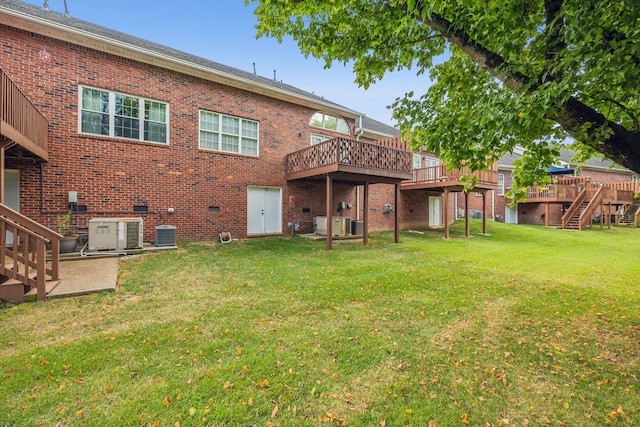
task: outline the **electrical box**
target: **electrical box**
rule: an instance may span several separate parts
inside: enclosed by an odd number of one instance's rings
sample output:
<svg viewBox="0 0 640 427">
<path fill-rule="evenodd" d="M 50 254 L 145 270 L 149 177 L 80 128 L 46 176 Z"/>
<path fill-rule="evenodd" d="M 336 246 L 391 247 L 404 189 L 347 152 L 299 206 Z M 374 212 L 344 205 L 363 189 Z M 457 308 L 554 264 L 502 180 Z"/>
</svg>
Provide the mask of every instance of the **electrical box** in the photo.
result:
<svg viewBox="0 0 640 427">
<path fill-rule="evenodd" d="M 94 218 L 88 221 L 88 245 L 89 251 L 135 249 L 143 247 L 143 222 L 142 218 Z"/>
</svg>

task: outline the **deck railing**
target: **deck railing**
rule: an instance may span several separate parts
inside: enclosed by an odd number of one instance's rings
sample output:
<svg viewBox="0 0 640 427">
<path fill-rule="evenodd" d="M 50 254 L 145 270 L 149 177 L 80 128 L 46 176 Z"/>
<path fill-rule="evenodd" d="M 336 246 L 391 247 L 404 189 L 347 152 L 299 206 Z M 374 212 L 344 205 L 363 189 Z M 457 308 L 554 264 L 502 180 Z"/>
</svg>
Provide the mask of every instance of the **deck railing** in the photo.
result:
<svg viewBox="0 0 640 427">
<path fill-rule="evenodd" d="M 527 202 L 535 202 L 540 199 L 553 200 L 564 200 L 571 201 L 576 198 L 581 188 L 575 185 L 567 185 L 551 184 L 544 186 L 535 186 L 527 188 Z"/>
<path fill-rule="evenodd" d="M 412 153 L 403 149 L 384 146 L 377 144 L 359 141 L 346 138 L 334 138 L 287 155 L 285 161 L 286 173 L 291 174 L 334 165 L 342 165 L 353 166 L 368 169 L 373 169 L 396 172 L 410 173 L 412 164 Z"/>
<path fill-rule="evenodd" d="M 589 177 L 561 177 L 563 178 L 558 178 L 554 180 L 554 184 L 570 186 L 585 186 L 590 182 L 591 178 Z"/>
<path fill-rule="evenodd" d="M 47 141 L 48 123 L 46 119 L 33 104 L 4 72 L 0 69 L 0 120 L 14 131 L 28 140 L 36 147 L 43 152 L 47 153 Z M 12 135 L 6 134 L 3 128 L 3 134 L 11 139 L 15 139 Z"/>
<path fill-rule="evenodd" d="M 17 280 L 26 286 L 37 290 L 37 299 L 42 300 L 46 295 L 45 285 L 47 280 L 59 280 L 59 251 L 61 235 L 13 210 L 5 205 L 0 204 L 0 275 L 12 279 Z M 51 245 L 51 253 L 50 266 L 47 261 L 47 244 Z"/>
<path fill-rule="evenodd" d="M 441 165 L 423 168 L 414 169 L 413 174 L 413 181 L 419 183 L 443 183 L 444 186 L 448 183 L 459 183 L 462 177 L 466 177 L 470 179 L 476 176 L 478 184 L 482 184 L 497 185 L 498 181 L 498 171 L 493 168 L 485 171 L 473 171 L 468 168 L 455 169 L 447 170 L 447 165 L 441 163 Z"/>
<path fill-rule="evenodd" d="M 628 182 L 608 183 L 603 184 L 603 186 L 611 189 L 611 194 L 613 198 L 611 202 L 618 204 L 629 204 L 633 203 L 634 199 L 634 195 L 640 191 L 640 182 Z"/>
</svg>

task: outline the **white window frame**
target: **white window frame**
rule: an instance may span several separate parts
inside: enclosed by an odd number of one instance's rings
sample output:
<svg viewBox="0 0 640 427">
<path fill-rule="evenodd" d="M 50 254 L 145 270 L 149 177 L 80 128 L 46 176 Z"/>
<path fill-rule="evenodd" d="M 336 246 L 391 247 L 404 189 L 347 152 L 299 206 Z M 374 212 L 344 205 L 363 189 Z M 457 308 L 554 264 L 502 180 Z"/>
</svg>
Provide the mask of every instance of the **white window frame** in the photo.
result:
<svg viewBox="0 0 640 427">
<path fill-rule="evenodd" d="M 310 138 L 310 144 L 312 145 L 316 145 L 326 141 L 333 138 L 324 135 L 311 133 Z"/>
<path fill-rule="evenodd" d="M 504 196 L 505 192 L 505 184 L 504 177 L 505 177 L 503 173 L 498 173 L 498 196 Z"/>
<path fill-rule="evenodd" d="M 351 134 L 351 129 L 348 122 L 342 117 L 324 113 L 325 112 L 319 111 L 312 115 L 312 116 L 308 124 L 312 127 L 325 129 L 349 135 Z M 336 128 L 331 127 L 330 124 L 335 120 Z M 341 127 L 346 128 L 341 130 Z M 317 121 L 319 125 L 315 124 Z"/>
<path fill-rule="evenodd" d="M 414 153 L 413 156 L 413 169 L 420 169 L 422 166 L 422 156 L 419 154 Z"/>
<path fill-rule="evenodd" d="M 84 85 L 80 85 L 78 92 L 78 133 L 86 135 L 95 135 L 99 136 L 165 145 L 169 144 L 170 135 L 169 128 L 170 107 L 168 103 L 138 96 Z M 85 90 L 97 91 L 107 94 L 107 100 L 106 111 L 102 111 L 91 109 L 89 105 L 85 108 L 83 95 Z M 82 121 L 85 113 L 90 114 L 100 114 L 108 117 L 108 133 L 103 133 L 104 128 L 107 124 L 102 122 L 100 132 L 85 131 L 83 125 L 90 125 L 91 123 Z M 138 137 L 116 135 L 117 117 L 129 118 L 133 121 L 137 121 L 137 128 Z M 123 114 L 116 114 L 116 98 L 119 96 L 130 98 L 137 101 L 137 108 L 131 108 L 131 115 Z M 164 121 L 160 120 L 155 117 L 147 116 L 146 111 L 147 103 L 154 103 L 164 107 Z M 151 126 L 155 124 L 159 124 L 164 125 L 164 141 L 157 141 L 147 137 L 152 133 Z M 122 129 L 127 128 L 126 126 L 118 127 L 118 129 Z M 136 128 L 128 127 L 132 132 Z M 133 114 L 133 109 L 138 111 Z"/>
<path fill-rule="evenodd" d="M 254 120 L 229 115 L 207 110 L 199 109 L 198 124 L 199 130 L 198 134 L 199 142 L 199 149 L 213 151 L 258 157 L 260 150 L 259 138 L 260 134 L 259 122 Z M 237 138 L 237 150 L 224 149 L 225 137 L 230 138 Z M 206 115 L 215 120 L 210 122 L 214 128 L 207 129 L 203 128 L 203 115 Z M 231 129 L 225 127 L 225 120 L 230 122 L 237 121 L 237 132 L 231 132 Z M 208 135 L 218 140 L 213 142 L 214 146 L 209 146 L 207 142 L 203 141 L 203 135 Z M 255 151 L 253 148 L 249 151 L 247 147 L 249 141 L 255 141 Z M 248 133 L 245 125 L 255 126 L 255 132 Z"/>
<path fill-rule="evenodd" d="M 425 163 L 425 167 L 433 167 L 438 166 L 440 165 L 440 161 L 438 158 L 429 156 L 425 156 L 424 159 Z"/>
</svg>

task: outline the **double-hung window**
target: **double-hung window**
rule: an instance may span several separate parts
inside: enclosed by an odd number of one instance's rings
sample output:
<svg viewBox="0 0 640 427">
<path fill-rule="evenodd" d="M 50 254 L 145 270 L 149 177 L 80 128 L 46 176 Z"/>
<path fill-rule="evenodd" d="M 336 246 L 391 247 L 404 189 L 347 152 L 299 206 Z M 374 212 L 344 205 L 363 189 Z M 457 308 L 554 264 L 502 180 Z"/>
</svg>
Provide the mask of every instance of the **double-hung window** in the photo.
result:
<svg viewBox="0 0 640 427">
<path fill-rule="evenodd" d="M 90 134 L 160 143 L 168 144 L 168 104 L 131 95 L 107 91 L 94 88 L 80 87 L 80 132 Z"/>
<path fill-rule="evenodd" d="M 505 177 L 503 173 L 499 173 L 498 176 L 498 196 L 504 196 L 505 194 L 505 183 L 504 179 Z"/>
<path fill-rule="evenodd" d="M 311 145 L 315 145 L 331 139 L 332 138 L 323 135 L 315 134 L 311 134 L 310 138 L 311 140 Z"/>
<path fill-rule="evenodd" d="M 200 110 L 199 143 L 199 148 L 204 149 L 250 155 L 257 156 L 259 147 L 259 127 L 257 121 L 250 120 L 203 110 Z"/>
</svg>

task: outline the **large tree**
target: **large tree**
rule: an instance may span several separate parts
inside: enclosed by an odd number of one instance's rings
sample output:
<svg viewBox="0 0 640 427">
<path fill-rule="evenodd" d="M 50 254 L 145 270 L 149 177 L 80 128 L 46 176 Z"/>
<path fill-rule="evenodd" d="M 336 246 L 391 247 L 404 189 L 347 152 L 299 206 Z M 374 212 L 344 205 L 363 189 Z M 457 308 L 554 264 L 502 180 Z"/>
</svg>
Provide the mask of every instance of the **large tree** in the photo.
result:
<svg viewBox="0 0 640 427">
<path fill-rule="evenodd" d="M 520 161 L 516 188 L 544 180 L 544 170 L 557 156 L 557 142 L 571 140 L 583 156 L 598 154 L 640 173 L 640 2 L 635 0 L 260 0 L 255 11 L 258 18 L 258 36 L 293 37 L 304 55 L 324 59 L 327 68 L 335 62 L 353 65 L 357 85 L 367 88 L 390 71 L 410 68 L 425 76 L 425 86 L 398 98 L 393 105 L 394 115 L 404 135 L 410 138 L 414 147 L 437 153 L 453 167 L 463 163 L 478 168 L 520 145 L 526 148 L 527 155 Z"/>
</svg>

